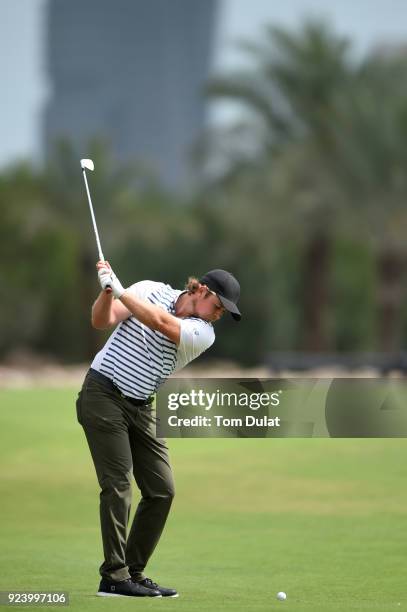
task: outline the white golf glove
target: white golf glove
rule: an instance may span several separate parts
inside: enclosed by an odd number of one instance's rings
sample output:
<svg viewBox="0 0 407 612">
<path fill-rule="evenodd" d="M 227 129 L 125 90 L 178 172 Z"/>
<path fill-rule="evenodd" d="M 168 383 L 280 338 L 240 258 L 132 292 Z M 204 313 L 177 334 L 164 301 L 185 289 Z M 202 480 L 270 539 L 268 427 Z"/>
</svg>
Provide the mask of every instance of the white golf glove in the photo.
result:
<svg viewBox="0 0 407 612">
<path fill-rule="evenodd" d="M 107 289 L 105 288 L 109 285 L 112 290 L 113 294 L 115 298 L 119 298 L 124 294 L 125 290 L 117 277 L 112 270 L 107 267 L 102 267 L 98 269 L 98 276 L 100 285 L 103 291 Z"/>
</svg>

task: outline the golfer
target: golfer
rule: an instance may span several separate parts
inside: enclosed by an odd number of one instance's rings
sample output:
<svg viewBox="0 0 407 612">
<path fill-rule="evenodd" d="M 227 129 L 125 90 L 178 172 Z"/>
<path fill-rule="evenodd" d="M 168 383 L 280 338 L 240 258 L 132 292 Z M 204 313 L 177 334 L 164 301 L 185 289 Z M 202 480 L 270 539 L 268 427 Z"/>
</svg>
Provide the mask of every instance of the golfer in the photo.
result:
<svg viewBox="0 0 407 612">
<path fill-rule="evenodd" d="M 190 278 L 184 291 L 176 290 L 164 283 L 145 280 L 124 289 L 108 263 L 99 260 L 96 267 L 102 291 L 92 307 L 92 326 L 98 329 L 115 328 L 102 350 L 96 355 L 87 374 L 76 403 L 78 420 L 84 430 L 93 460 L 100 488 L 100 518 L 104 556 L 100 570 L 101 580 L 98 592 L 99 596 L 178 597 L 177 590 L 160 586 L 144 575 L 143 571 L 161 536 L 174 495 L 174 485 L 165 441 L 156 437 L 154 412 L 152 408 L 153 397 L 159 386 L 175 371 L 185 366 L 213 344 L 215 337 L 213 325 L 227 309 L 235 320 L 242 318 L 237 305 L 241 287 L 232 274 L 223 270 L 211 270 L 200 279 Z M 142 494 L 129 534 L 127 530 L 130 512 L 132 473 Z"/>
</svg>

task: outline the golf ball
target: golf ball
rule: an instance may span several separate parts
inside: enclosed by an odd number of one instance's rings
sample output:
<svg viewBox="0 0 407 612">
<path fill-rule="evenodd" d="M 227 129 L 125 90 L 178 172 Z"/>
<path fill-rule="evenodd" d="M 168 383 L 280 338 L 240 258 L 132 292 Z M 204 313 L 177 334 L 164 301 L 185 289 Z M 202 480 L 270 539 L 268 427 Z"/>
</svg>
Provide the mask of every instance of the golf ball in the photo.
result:
<svg viewBox="0 0 407 612">
<path fill-rule="evenodd" d="M 277 599 L 281 601 L 282 601 L 286 600 L 287 596 L 285 592 L 278 592 L 277 595 Z"/>
</svg>

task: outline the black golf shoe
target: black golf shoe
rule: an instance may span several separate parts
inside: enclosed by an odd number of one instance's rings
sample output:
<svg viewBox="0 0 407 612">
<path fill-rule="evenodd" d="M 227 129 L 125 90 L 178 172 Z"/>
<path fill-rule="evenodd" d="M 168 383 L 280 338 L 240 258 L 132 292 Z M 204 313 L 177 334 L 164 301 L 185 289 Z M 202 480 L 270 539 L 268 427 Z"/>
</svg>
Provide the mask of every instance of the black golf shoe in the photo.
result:
<svg viewBox="0 0 407 612">
<path fill-rule="evenodd" d="M 154 592 L 158 591 L 162 597 L 170 597 L 174 598 L 179 596 L 178 592 L 174 589 L 163 587 L 154 582 L 150 578 L 146 578 L 140 581 L 136 581 L 133 577 L 134 584 L 141 585 L 141 587 L 151 590 Z"/>
<path fill-rule="evenodd" d="M 97 594 L 98 596 L 113 597 L 162 597 L 162 593 L 150 586 L 147 588 L 140 583 L 133 582 L 130 578 L 123 581 L 114 581 L 102 577 Z"/>
</svg>

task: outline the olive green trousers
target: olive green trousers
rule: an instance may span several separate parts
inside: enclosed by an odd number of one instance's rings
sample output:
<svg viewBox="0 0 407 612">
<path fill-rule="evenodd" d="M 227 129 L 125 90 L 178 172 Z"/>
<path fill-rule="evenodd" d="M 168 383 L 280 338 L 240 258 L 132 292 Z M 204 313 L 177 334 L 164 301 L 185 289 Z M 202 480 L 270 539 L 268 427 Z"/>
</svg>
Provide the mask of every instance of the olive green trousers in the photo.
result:
<svg viewBox="0 0 407 612">
<path fill-rule="evenodd" d="M 156 424 L 155 413 L 151 406 L 136 406 L 120 394 L 118 390 L 95 378 L 88 372 L 76 403 L 78 421 L 83 427 L 93 460 L 100 488 L 100 518 L 104 555 L 104 560 L 99 571 L 102 576 L 115 580 L 123 580 L 131 576 L 143 580 L 143 571 L 161 536 L 170 508 L 174 494 L 174 487 L 167 447 L 164 440 L 156 438 L 155 432 Z M 132 494 L 131 483 L 133 474 L 141 495 L 141 499 L 136 510 L 129 534 L 127 536 Z"/>
</svg>

